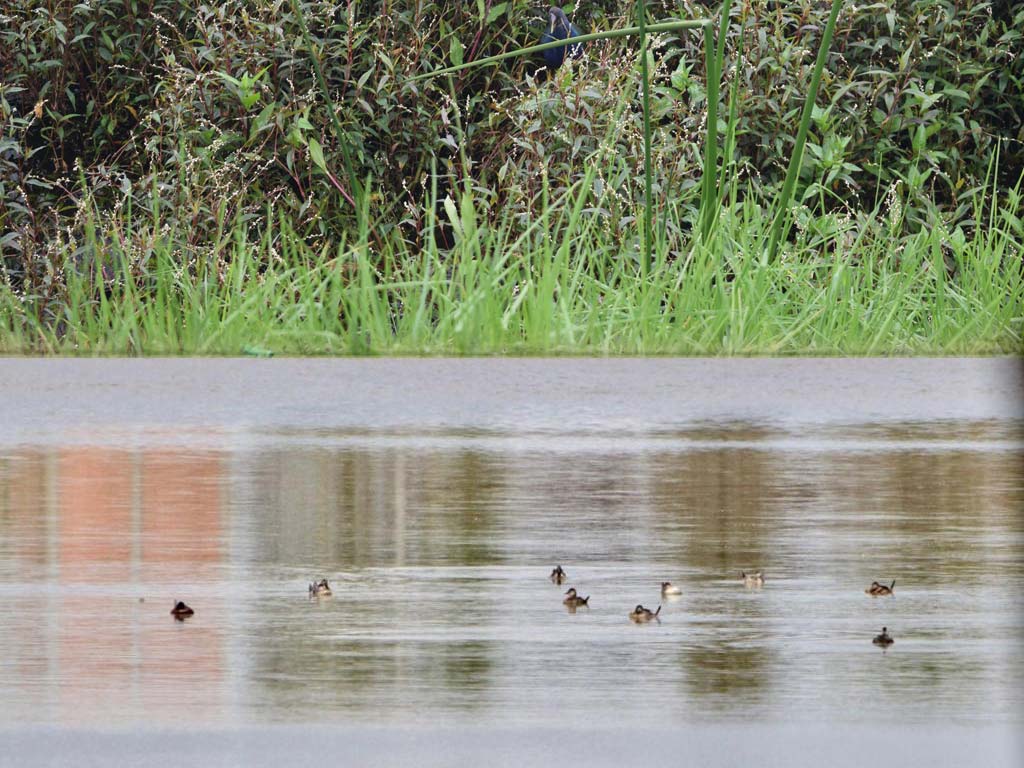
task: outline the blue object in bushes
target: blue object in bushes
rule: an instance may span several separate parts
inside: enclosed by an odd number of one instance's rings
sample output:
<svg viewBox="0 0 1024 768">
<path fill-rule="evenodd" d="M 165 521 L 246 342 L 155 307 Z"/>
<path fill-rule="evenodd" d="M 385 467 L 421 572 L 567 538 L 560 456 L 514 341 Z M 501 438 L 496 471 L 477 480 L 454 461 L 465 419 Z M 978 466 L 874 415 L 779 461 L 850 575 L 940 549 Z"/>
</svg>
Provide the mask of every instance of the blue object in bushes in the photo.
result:
<svg viewBox="0 0 1024 768">
<path fill-rule="evenodd" d="M 582 35 L 582 31 L 571 22 L 561 8 L 553 6 L 549 8 L 549 25 L 541 39 L 542 44 L 570 38 Z M 562 47 L 556 47 L 543 51 L 544 58 L 548 68 L 553 70 L 558 68 L 563 62 L 567 52 L 570 57 L 578 57 L 582 55 L 583 43 Z"/>
</svg>

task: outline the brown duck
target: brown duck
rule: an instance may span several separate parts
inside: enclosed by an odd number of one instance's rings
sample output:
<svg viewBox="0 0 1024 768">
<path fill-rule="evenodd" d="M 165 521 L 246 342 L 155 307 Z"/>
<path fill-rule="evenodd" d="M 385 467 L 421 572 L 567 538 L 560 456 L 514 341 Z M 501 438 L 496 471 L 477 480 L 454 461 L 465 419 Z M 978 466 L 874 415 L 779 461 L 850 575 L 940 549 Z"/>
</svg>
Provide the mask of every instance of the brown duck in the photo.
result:
<svg viewBox="0 0 1024 768">
<path fill-rule="evenodd" d="M 629 619 L 635 623 L 644 623 L 656 620 L 660 623 L 659 617 L 661 606 L 659 605 L 656 611 L 652 611 L 639 603 L 634 610 L 629 614 Z"/>
<path fill-rule="evenodd" d="M 741 577 L 746 587 L 760 587 L 764 585 L 764 579 L 762 571 L 751 573 L 741 572 Z"/>
<path fill-rule="evenodd" d="M 314 597 L 329 596 L 333 594 L 326 578 L 322 578 L 321 580 L 313 582 L 309 586 L 309 593 L 310 597 Z"/>
<path fill-rule="evenodd" d="M 889 586 L 887 586 L 876 581 L 873 581 L 871 585 L 864 591 L 871 596 L 883 596 L 892 595 L 896 581 L 894 579 Z"/>
<path fill-rule="evenodd" d="M 583 597 L 578 596 L 576 588 L 569 588 L 566 593 L 567 597 L 563 600 L 563 604 L 572 608 L 583 606 L 589 606 L 589 596 Z"/>
</svg>

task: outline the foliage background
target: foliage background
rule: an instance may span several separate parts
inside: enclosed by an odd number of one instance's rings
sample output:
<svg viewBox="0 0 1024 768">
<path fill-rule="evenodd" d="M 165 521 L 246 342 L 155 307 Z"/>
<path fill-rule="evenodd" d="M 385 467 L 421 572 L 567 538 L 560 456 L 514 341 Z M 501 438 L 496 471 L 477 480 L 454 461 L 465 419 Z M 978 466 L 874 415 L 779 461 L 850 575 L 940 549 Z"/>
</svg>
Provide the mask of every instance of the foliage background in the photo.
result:
<svg viewBox="0 0 1024 768">
<path fill-rule="evenodd" d="M 642 157 L 635 39 L 591 45 L 585 58 L 550 77 L 538 60 L 512 60 L 462 76 L 410 82 L 412 75 L 537 42 L 546 11 L 523 0 L 300 2 L 343 130 L 336 135 L 290 0 L 238 0 L 202 5 L 173 0 L 9 0 L 0 12 L 0 250 L 8 283 L 39 294 L 60 282 L 70 252 L 77 263 L 105 258 L 93 244 L 114 242 L 141 270 L 158 240 L 172 239 L 185 264 L 202 258 L 240 220 L 257 233 L 271 210 L 309 241 L 345 239 L 359 227 L 351 199 L 363 187 L 376 238 L 398 235 L 416 248 L 436 200 L 453 186 L 471 189 L 485 215 L 513 212 L 525 221 L 594 165 L 602 204 L 597 210 L 612 241 L 637 214 Z M 940 217 L 969 226 L 968 206 L 992 173 L 1004 188 L 1016 184 L 1024 167 L 1024 7 L 1006 0 L 887 0 L 845 6 L 837 29 L 803 167 L 803 199 L 848 215 L 873 209 L 883 201 L 904 207 L 907 228 L 925 227 Z M 747 0 L 733 4 L 720 115 L 735 96 L 739 127 L 728 160 L 743 195 L 770 195 L 783 177 L 828 1 Z M 706 102 L 700 33 L 658 38 L 653 44 L 656 193 L 677 199 L 699 183 Z M 599 0 L 568 9 L 577 24 L 587 30 L 629 26 L 636 6 L 623 0 Z M 649 3 L 651 18 L 700 17 L 717 12 L 718 4 L 684 0 L 681 5 Z M 432 179 L 441 185 L 439 197 L 429 196 Z"/>
</svg>

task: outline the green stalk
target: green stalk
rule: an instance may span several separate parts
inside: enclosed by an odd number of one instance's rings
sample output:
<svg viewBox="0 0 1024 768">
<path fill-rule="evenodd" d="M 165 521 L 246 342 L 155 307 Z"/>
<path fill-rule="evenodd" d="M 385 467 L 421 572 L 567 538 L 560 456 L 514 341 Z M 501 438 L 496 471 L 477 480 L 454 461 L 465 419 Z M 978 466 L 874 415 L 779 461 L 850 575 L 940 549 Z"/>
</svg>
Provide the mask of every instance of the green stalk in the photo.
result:
<svg viewBox="0 0 1024 768">
<path fill-rule="evenodd" d="M 721 196 L 717 166 L 718 160 L 718 112 L 721 78 L 724 65 L 725 45 L 732 0 L 725 0 L 721 12 L 719 33 L 716 46 L 711 25 L 704 27 L 706 76 L 707 86 L 707 115 L 705 159 L 702 177 L 701 222 L 702 239 L 707 239 L 716 220 Z"/>
<path fill-rule="evenodd" d="M 415 76 L 407 79 L 411 82 L 453 73 L 471 68 L 495 63 L 506 59 L 569 45 L 567 41 L 559 40 L 514 50 L 493 56 Z M 647 34 L 653 33 L 702 28 L 712 23 L 709 19 L 666 22 L 646 26 Z M 622 29 L 581 35 L 571 38 L 571 45 L 581 44 L 595 40 L 615 38 L 639 34 L 639 27 L 629 27 Z"/>
<path fill-rule="evenodd" d="M 719 97 L 719 79 L 716 74 L 714 34 L 710 25 L 703 29 L 704 36 L 707 104 L 705 152 L 704 166 L 702 173 L 702 187 L 700 213 L 702 239 L 706 240 L 716 213 L 714 209 L 717 168 L 717 109 Z"/>
<path fill-rule="evenodd" d="M 737 50 L 733 79 L 730 92 L 729 111 L 726 128 L 726 136 L 723 150 L 727 156 L 723 160 L 719 176 L 719 194 L 724 196 L 724 191 L 729 180 L 728 173 L 735 161 L 736 135 L 738 116 L 739 85 L 740 81 L 743 50 Z"/>
<path fill-rule="evenodd" d="M 833 0 L 831 12 L 825 28 L 804 106 L 793 151 L 773 222 L 768 250 L 766 256 L 769 263 L 775 260 L 780 241 L 788 232 L 788 221 L 791 203 L 802 160 L 802 156 L 817 93 L 839 13 L 843 0 Z"/>
<path fill-rule="evenodd" d="M 647 33 L 645 0 L 637 0 L 637 12 L 640 48 L 642 83 L 643 112 L 645 188 L 643 226 L 643 252 L 641 258 L 641 277 L 645 278 L 653 263 L 652 252 L 652 208 L 653 204 L 652 191 L 650 105 L 650 95 L 647 53 Z"/>
</svg>

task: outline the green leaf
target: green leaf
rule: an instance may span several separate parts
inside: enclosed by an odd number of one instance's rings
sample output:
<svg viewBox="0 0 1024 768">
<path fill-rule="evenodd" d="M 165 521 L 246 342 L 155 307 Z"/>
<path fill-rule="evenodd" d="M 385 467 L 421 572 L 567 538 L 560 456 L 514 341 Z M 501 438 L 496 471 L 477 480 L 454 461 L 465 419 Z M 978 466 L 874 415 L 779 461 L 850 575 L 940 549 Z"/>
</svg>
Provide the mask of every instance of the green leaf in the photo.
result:
<svg viewBox="0 0 1024 768">
<path fill-rule="evenodd" d="M 486 22 L 489 24 L 492 23 L 506 13 L 508 5 L 507 1 L 493 6 L 487 16 Z"/>
<path fill-rule="evenodd" d="M 457 38 L 453 37 L 450 44 L 450 59 L 453 66 L 459 66 L 463 64 L 463 55 L 464 49 L 461 43 Z"/>
<path fill-rule="evenodd" d="M 218 72 L 213 73 L 226 82 L 236 87 L 240 87 L 241 83 L 238 79 L 223 72 Z"/>
<path fill-rule="evenodd" d="M 443 200 L 443 205 L 449 220 L 455 232 L 457 238 L 461 239 L 465 238 L 461 219 L 454 201 L 449 195 Z"/>
<path fill-rule="evenodd" d="M 250 131 L 249 140 L 251 141 L 258 132 L 268 125 L 276 107 L 278 106 L 275 102 L 265 106 L 253 121 Z"/>
<path fill-rule="evenodd" d="M 326 173 L 327 169 L 322 147 L 316 139 L 310 138 L 308 141 L 308 147 L 311 159 L 317 167 Z"/>
<path fill-rule="evenodd" d="M 904 72 L 909 69 L 909 64 L 913 49 L 912 43 L 899 57 L 899 71 Z"/>
</svg>

